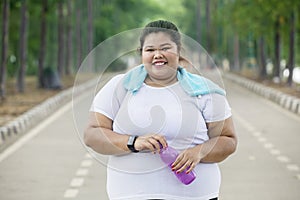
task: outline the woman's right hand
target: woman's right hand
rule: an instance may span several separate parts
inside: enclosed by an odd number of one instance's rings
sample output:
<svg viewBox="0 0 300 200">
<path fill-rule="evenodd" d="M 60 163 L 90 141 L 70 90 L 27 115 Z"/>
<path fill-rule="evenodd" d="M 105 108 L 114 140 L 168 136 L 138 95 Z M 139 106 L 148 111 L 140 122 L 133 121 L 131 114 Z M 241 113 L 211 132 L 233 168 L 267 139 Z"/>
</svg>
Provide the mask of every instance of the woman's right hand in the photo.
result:
<svg viewBox="0 0 300 200">
<path fill-rule="evenodd" d="M 138 137 L 135 142 L 135 149 L 139 151 L 150 151 L 154 153 L 159 153 L 162 144 L 162 148 L 166 148 L 168 145 L 166 140 L 164 136 L 159 134 L 151 133 L 152 134 L 148 134 L 141 136 Z"/>
</svg>

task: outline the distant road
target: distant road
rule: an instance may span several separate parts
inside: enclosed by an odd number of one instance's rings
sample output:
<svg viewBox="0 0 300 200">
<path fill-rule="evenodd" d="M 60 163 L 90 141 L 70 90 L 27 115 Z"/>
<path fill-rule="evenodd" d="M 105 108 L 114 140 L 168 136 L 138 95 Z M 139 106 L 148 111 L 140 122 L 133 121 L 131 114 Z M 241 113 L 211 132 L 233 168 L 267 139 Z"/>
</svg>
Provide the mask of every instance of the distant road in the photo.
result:
<svg viewBox="0 0 300 200">
<path fill-rule="evenodd" d="M 88 110 L 93 96 L 93 92 L 84 94 L 72 104 L 68 104 L 33 129 L 20 140 L 0 155 L 0 200 L 63 200 L 67 199 L 82 200 L 107 200 L 105 184 L 106 180 L 106 170 L 105 165 L 91 157 L 81 143 L 78 134 L 82 132 L 87 121 Z M 240 87 L 229 82 L 225 82 L 229 101 L 233 110 L 235 124 L 239 138 L 238 151 L 224 162 L 220 164 L 223 180 L 220 197 L 221 200 L 293 200 L 300 199 L 300 134 L 300 118 L 272 103 Z"/>
</svg>

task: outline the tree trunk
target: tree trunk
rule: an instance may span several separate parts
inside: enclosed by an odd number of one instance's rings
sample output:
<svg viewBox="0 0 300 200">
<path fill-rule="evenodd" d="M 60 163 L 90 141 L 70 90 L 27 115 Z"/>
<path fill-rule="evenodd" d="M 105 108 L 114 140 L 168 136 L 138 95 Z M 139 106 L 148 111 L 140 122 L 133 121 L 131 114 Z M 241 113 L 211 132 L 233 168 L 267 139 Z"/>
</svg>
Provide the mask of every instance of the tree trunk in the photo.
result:
<svg viewBox="0 0 300 200">
<path fill-rule="evenodd" d="M 203 0 L 199 0 L 197 1 L 196 12 L 196 18 L 197 16 L 196 23 L 196 31 L 197 29 L 196 39 L 199 44 L 201 44 L 202 40 L 201 42 L 201 1 Z"/>
<path fill-rule="evenodd" d="M 46 42 L 47 26 L 47 22 L 46 17 L 48 9 L 48 2 L 49 1 L 45 0 L 43 1 L 43 5 L 41 13 L 41 22 L 40 41 L 40 51 L 38 67 L 38 86 L 39 88 L 43 88 L 44 87 L 43 78 L 43 74 L 45 58 L 46 50 Z"/>
<path fill-rule="evenodd" d="M 294 10 L 291 14 L 290 19 L 290 37 L 289 54 L 289 60 L 288 65 L 289 73 L 288 80 L 287 82 L 290 87 L 293 83 L 293 73 L 295 62 L 295 35 L 296 27 L 295 18 L 295 14 Z"/>
<path fill-rule="evenodd" d="M 265 79 L 267 74 L 266 71 L 266 63 L 265 46 L 265 40 L 263 36 L 261 36 L 259 40 L 259 58 L 260 72 L 259 74 L 260 78 Z"/>
<path fill-rule="evenodd" d="M 6 95 L 6 72 L 7 64 L 8 50 L 9 46 L 8 48 L 9 27 L 9 11 L 10 9 L 9 4 L 9 0 L 3 0 L 2 19 L 2 52 L 1 56 L 0 75 L 0 102 L 4 100 Z"/>
<path fill-rule="evenodd" d="M 72 5 L 72 1 L 67 1 L 67 14 L 66 21 L 67 19 L 66 31 L 67 35 L 66 44 L 66 60 L 65 58 L 66 64 L 65 62 L 66 68 L 66 75 L 70 75 L 71 74 L 72 56 L 73 49 L 72 40 Z"/>
<path fill-rule="evenodd" d="M 83 49 L 82 44 L 81 25 L 81 8 L 82 10 L 81 6 L 77 4 L 76 7 L 76 34 L 77 54 L 77 68 L 79 68 L 81 64 L 82 58 L 82 53 Z"/>
<path fill-rule="evenodd" d="M 275 50 L 274 67 L 274 77 L 278 77 L 279 79 L 281 78 L 280 69 L 280 62 L 281 52 L 281 48 L 280 41 L 281 43 L 280 28 L 280 17 L 278 16 L 275 23 L 275 36 L 274 40 L 275 46 Z"/>
<path fill-rule="evenodd" d="M 208 53 L 211 53 L 211 48 L 212 50 L 211 45 L 211 29 L 210 25 L 211 27 L 210 14 L 210 0 L 206 0 L 206 49 Z"/>
<path fill-rule="evenodd" d="M 92 0 L 88 0 L 87 2 L 88 18 L 88 50 L 88 54 L 93 48 L 93 35 L 94 31 L 93 24 L 93 14 L 92 10 L 93 6 L 93 2 Z M 93 57 L 89 57 L 88 61 L 87 59 L 88 65 L 88 70 L 89 72 L 93 72 L 94 66 L 94 57 L 92 56 Z"/>
<path fill-rule="evenodd" d="M 233 65 L 234 71 L 239 71 L 240 69 L 239 54 L 239 38 L 238 34 L 235 33 L 234 36 L 234 61 Z"/>
<path fill-rule="evenodd" d="M 201 28 L 202 24 L 201 15 L 201 6 L 202 0 L 197 0 L 196 5 L 196 21 L 195 19 L 196 23 L 195 25 L 196 27 L 196 40 L 201 46 L 202 44 L 202 37 L 201 30 L 202 32 Z M 195 58 L 197 61 L 199 66 L 205 66 L 203 65 L 202 65 L 201 54 L 197 53 Z"/>
<path fill-rule="evenodd" d="M 64 20 L 63 11 L 63 3 L 62 1 L 58 1 L 58 9 L 57 7 L 58 13 L 58 32 L 57 30 L 58 36 L 58 41 L 57 62 L 57 68 L 59 76 L 60 77 L 62 77 L 64 74 L 64 28 L 63 30 L 64 25 L 63 20 Z"/>
<path fill-rule="evenodd" d="M 93 46 L 94 29 L 93 28 L 93 14 L 92 10 L 93 6 L 93 2 L 92 0 L 88 0 L 87 2 L 88 6 L 88 52 L 92 50 Z"/>
<path fill-rule="evenodd" d="M 20 3 L 22 3 L 21 8 L 21 17 L 20 36 L 20 67 L 18 72 L 17 85 L 17 91 L 23 93 L 25 89 L 25 79 L 27 64 L 26 59 L 27 61 L 27 26 L 28 22 L 27 9 L 27 4 L 26 0 L 24 0 Z"/>
</svg>

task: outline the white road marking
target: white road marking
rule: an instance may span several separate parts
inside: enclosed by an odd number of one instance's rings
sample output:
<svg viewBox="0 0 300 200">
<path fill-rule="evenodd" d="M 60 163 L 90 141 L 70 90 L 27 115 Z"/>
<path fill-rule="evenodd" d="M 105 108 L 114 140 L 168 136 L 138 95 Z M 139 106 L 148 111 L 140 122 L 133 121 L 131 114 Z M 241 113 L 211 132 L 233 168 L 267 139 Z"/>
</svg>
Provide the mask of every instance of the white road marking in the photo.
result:
<svg viewBox="0 0 300 200">
<path fill-rule="evenodd" d="M 277 160 L 283 163 L 287 163 L 291 161 L 290 160 L 288 157 L 284 156 L 279 156 L 278 155 Z"/>
<path fill-rule="evenodd" d="M 88 92 L 84 95 L 81 95 L 81 96 L 75 99 L 73 99 L 58 110 L 56 111 L 48 117 L 43 121 L 41 121 L 41 123 L 30 130 L 16 141 L 10 146 L 0 153 L 0 163 L 12 154 L 18 150 L 29 141 L 35 137 L 39 134 L 43 132 L 42 130 L 44 129 L 63 114 L 72 108 L 72 104 L 73 105 L 75 101 L 78 102 L 85 98 L 89 95 Z"/>
<path fill-rule="evenodd" d="M 256 158 L 255 156 L 249 156 L 249 158 L 248 156 L 249 160 L 253 161 L 257 159 Z"/>
<path fill-rule="evenodd" d="M 253 136 L 257 137 L 261 136 L 261 132 L 255 131 L 253 131 L 252 135 L 253 133 Z"/>
<path fill-rule="evenodd" d="M 77 176 L 86 176 L 88 174 L 89 170 L 87 169 L 81 169 L 81 168 L 77 170 L 76 175 Z"/>
<path fill-rule="evenodd" d="M 66 190 L 64 194 L 64 198 L 75 198 L 78 194 L 79 190 L 78 192 L 78 189 L 69 189 L 67 190 Z"/>
<path fill-rule="evenodd" d="M 39 134 L 39 133 L 43 132 L 42 130 L 52 123 L 54 121 L 61 115 L 65 113 L 67 110 L 71 109 L 72 103 L 71 101 L 70 103 L 69 103 L 57 111 L 49 117 L 40 123 L 39 125 L 32 129 L 27 133 L 19 139 L 13 144 L 3 151 L 0 155 L 0 162 L 1 162 L 9 156 L 15 152 L 19 149 L 29 141 Z"/>
<path fill-rule="evenodd" d="M 93 163 L 93 161 L 91 160 L 83 160 L 81 163 L 81 167 L 90 167 Z"/>
<path fill-rule="evenodd" d="M 275 146 L 271 143 L 268 143 L 264 144 L 264 146 L 266 149 L 270 149 L 274 147 Z"/>
<path fill-rule="evenodd" d="M 93 164 L 93 160 L 90 159 L 92 158 L 89 154 L 85 154 L 83 159 L 81 163 L 80 162 L 80 167 L 77 169 L 75 177 L 71 180 L 70 184 L 69 189 L 66 190 L 65 193 L 64 197 L 67 198 L 72 198 L 76 197 L 79 192 L 80 186 L 81 188 L 84 183 L 85 179 L 83 178 L 89 173 L 89 169 L 88 168 Z"/>
<path fill-rule="evenodd" d="M 270 149 L 270 153 L 273 155 L 280 155 L 281 152 L 277 149 Z"/>
<path fill-rule="evenodd" d="M 85 156 L 87 158 L 93 158 L 91 154 L 90 153 L 86 153 Z"/>
<path fill-rule="evenodd" d="M 295 164 L 289 164 L 288 166 L 287 164 L 287 169 L 290 171 L 299 171 L 299 167 Z"/>
<path fill-rule="evenodd" d="M 276 149 L 273 144 L 268 142 L 267 139 L 268 138 L 262 137 L 262 136 L 261 132 L 258 131 L 250 124 L 239 115 L 235 112 L 234 111 L 234 116 L 242 125 L 243 126 L 255 137 L 257 138 L 258 142 L 262 143 L 265 149 L 268 149 L 271 154 L 278 157 L 276 157 L 279 162 L 284 163 L 289 163 L 291 162 L 290 158 L 286 156 L 280 155 L 281 154 L 280 150 Z M 286 167 L 288 171 L 298 172 L 300 169 L 298 165 L 294 164 L 287 164 Z M 256 159 L 255 156 L 249 156 L 249 160 L 253 161 L 254 160 Z M 300 174 L 296 174 L 296 177 L 299 181 L 300 179 Z M 299 120 L 299 118 L 296 119 Z"/>
<path fill-rule="evenodd" d="M 262 137 L 258 137 L 258 141 L 262 143 L 263 143 L 267 141 L 266 138 Z"/>
<path fill-rule="evenodd" d="M 71 187 L 81 187 L 83 185 L 84 181 L 84 179 L 82 178 L 73 178 L 70 184 Z"/>
</svg>

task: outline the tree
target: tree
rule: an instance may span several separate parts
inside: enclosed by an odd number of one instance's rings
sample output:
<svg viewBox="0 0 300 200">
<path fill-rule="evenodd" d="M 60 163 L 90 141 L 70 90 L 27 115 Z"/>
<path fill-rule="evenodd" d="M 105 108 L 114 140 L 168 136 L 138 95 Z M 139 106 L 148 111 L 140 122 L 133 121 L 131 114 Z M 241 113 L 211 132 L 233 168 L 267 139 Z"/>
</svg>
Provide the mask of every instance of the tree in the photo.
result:
<svg viewBox="0 0 300 200">
<path fill-rule="evenodd" d="M 202 22 L 201 17 L 201 0 L 199 0 L 197 1 L 196 12 L 196 32 L 197 30 L 196 35 L 196 42 L 197 40 L 200 44 L 202 42 L 201 33 L 202 29 L 201 31 L 201 20 Z"/>
<path fill-rule="evenodd" d="M 289 86 L 291 86 L 293 82 L 293 72 L 295 64 L 295 38 L 296 30 L 295 15 L 295 11 L 293 10 L 290 15 L 290 37 L 289 52 L 289 56 L 288 65 L 289 73 L 288 80 L 287 82 Z"/>
<path fill-rule="evenodd" d="M 82 61 L 83 54 L 82 39 L 81 20 L 82 22 L 82 9 L 81 5 L 77 3 L 76 5 L 75 3 L 76 15 L 76 40 L 77 48 L 76 46 L 77 52 L 77 68 L 79 68 Z"/>
<path fill-rule="evenodd" d="M 91 0 L 87 0 L 88 8 L 88 51 L 91 51 L 93 47 L 94 32 L 93 23 L 93 1 Z"/>
<path fill-rule="evenodd" d="M 211 27 L 211 19 L 210 4 L 210 0 L 206 0 L 206 7 L 205 11 L 206 17 L 206 49 L 209 53 L 213 53 L 210 51 L 212 51 L 211 42 L 211 32 L 212 34 Z"/>
<path fill-rule="evenodd" d="M 17 81 L 17 91 L 20 92 L 24 92 L 25 88 L 25 76 L 27 65 L 27 61 L 26 63 L 27 57 L 27 26 L 28 22 L 27 9 L 27 4 L 26 0 L 24 0 L 20 3 L 22 3 L 21 8 L 21 16 L 20 35 L 20 56 L 19 54 L 20 60 L 20 64 Z"/>
<path fill-rule="evenodd" d="M 2 31 L 3 29 L 2 38 L 2 52 L 1 56 L 0 75 L 0 102 L 4 100 L 6 95 L 6 85 L 5 87 L 6 81 L 6 69 L 8 54 L 8 48 L 9 28 L 9 9 L 10 11 L 9 2 L 10 4 L 9 0 L 3 0 L 2 19 Z"/>
<path fill-rule="evenodd" d="M 65 65 L 66 69 L 65 67 L 66 72 L 65 70 L 66 75 L 70 75 L 71 73 L 72 58 L 73 47 L 72 38 L 73 34 L 72 27 L 72 1 L 68 0 L 67 3 L 67 8 L 66 25 L 66 33 L 67 37 L 66 42 L 66 50 L 65 54 L 66 54 Z"/>
<path fill-rule="evenodd" d="M 274 26 L 274 72 L 273 76 L 276 77 L 278 77 L 280 80 L 281 75 L 280 72 L 280 67 L 281 49 L 281 42 L 280 25 L 280 16 L 277 16 L 276 19 Z"/>
<path fill-rule="evenodd" d="M 267 74 L 266 71 L 266 60 L 265 45 L 265 41 L 264 36 L 261 36 L 259 39 L 258 43 L 259 49 L 258 47 L 259 55 L 259 66 L 260 70 L 259 74 L 260 78 L 265 79 Z"/>
<path fill-rule="evenodd" d="M 58 27 L 57 31 L 58 35 L 58 41 L 57 62 L 57 68 L 59 76 L 60 77 L 62 77 L 64 74 L 64 53 L 64 22 L 63 5 L 63 1 L 58 1 L 57 4 L 58 22 Z"/>
<path fill-rule="evenodd" d="M 44 65 L 46 53 L 46 44 L 47 26 L 47 22 L 46 18 L 48 10 L 48 0 L 44 0 L 42 4 L 41 18 L 41 22 L 40 28 L 41 26 L 40 33 L 40 49 L 38 67 L 38 84 L 39 88 L 43 88 L 44 86 L 43 79 L 43 75 Z"/>
</svg>

